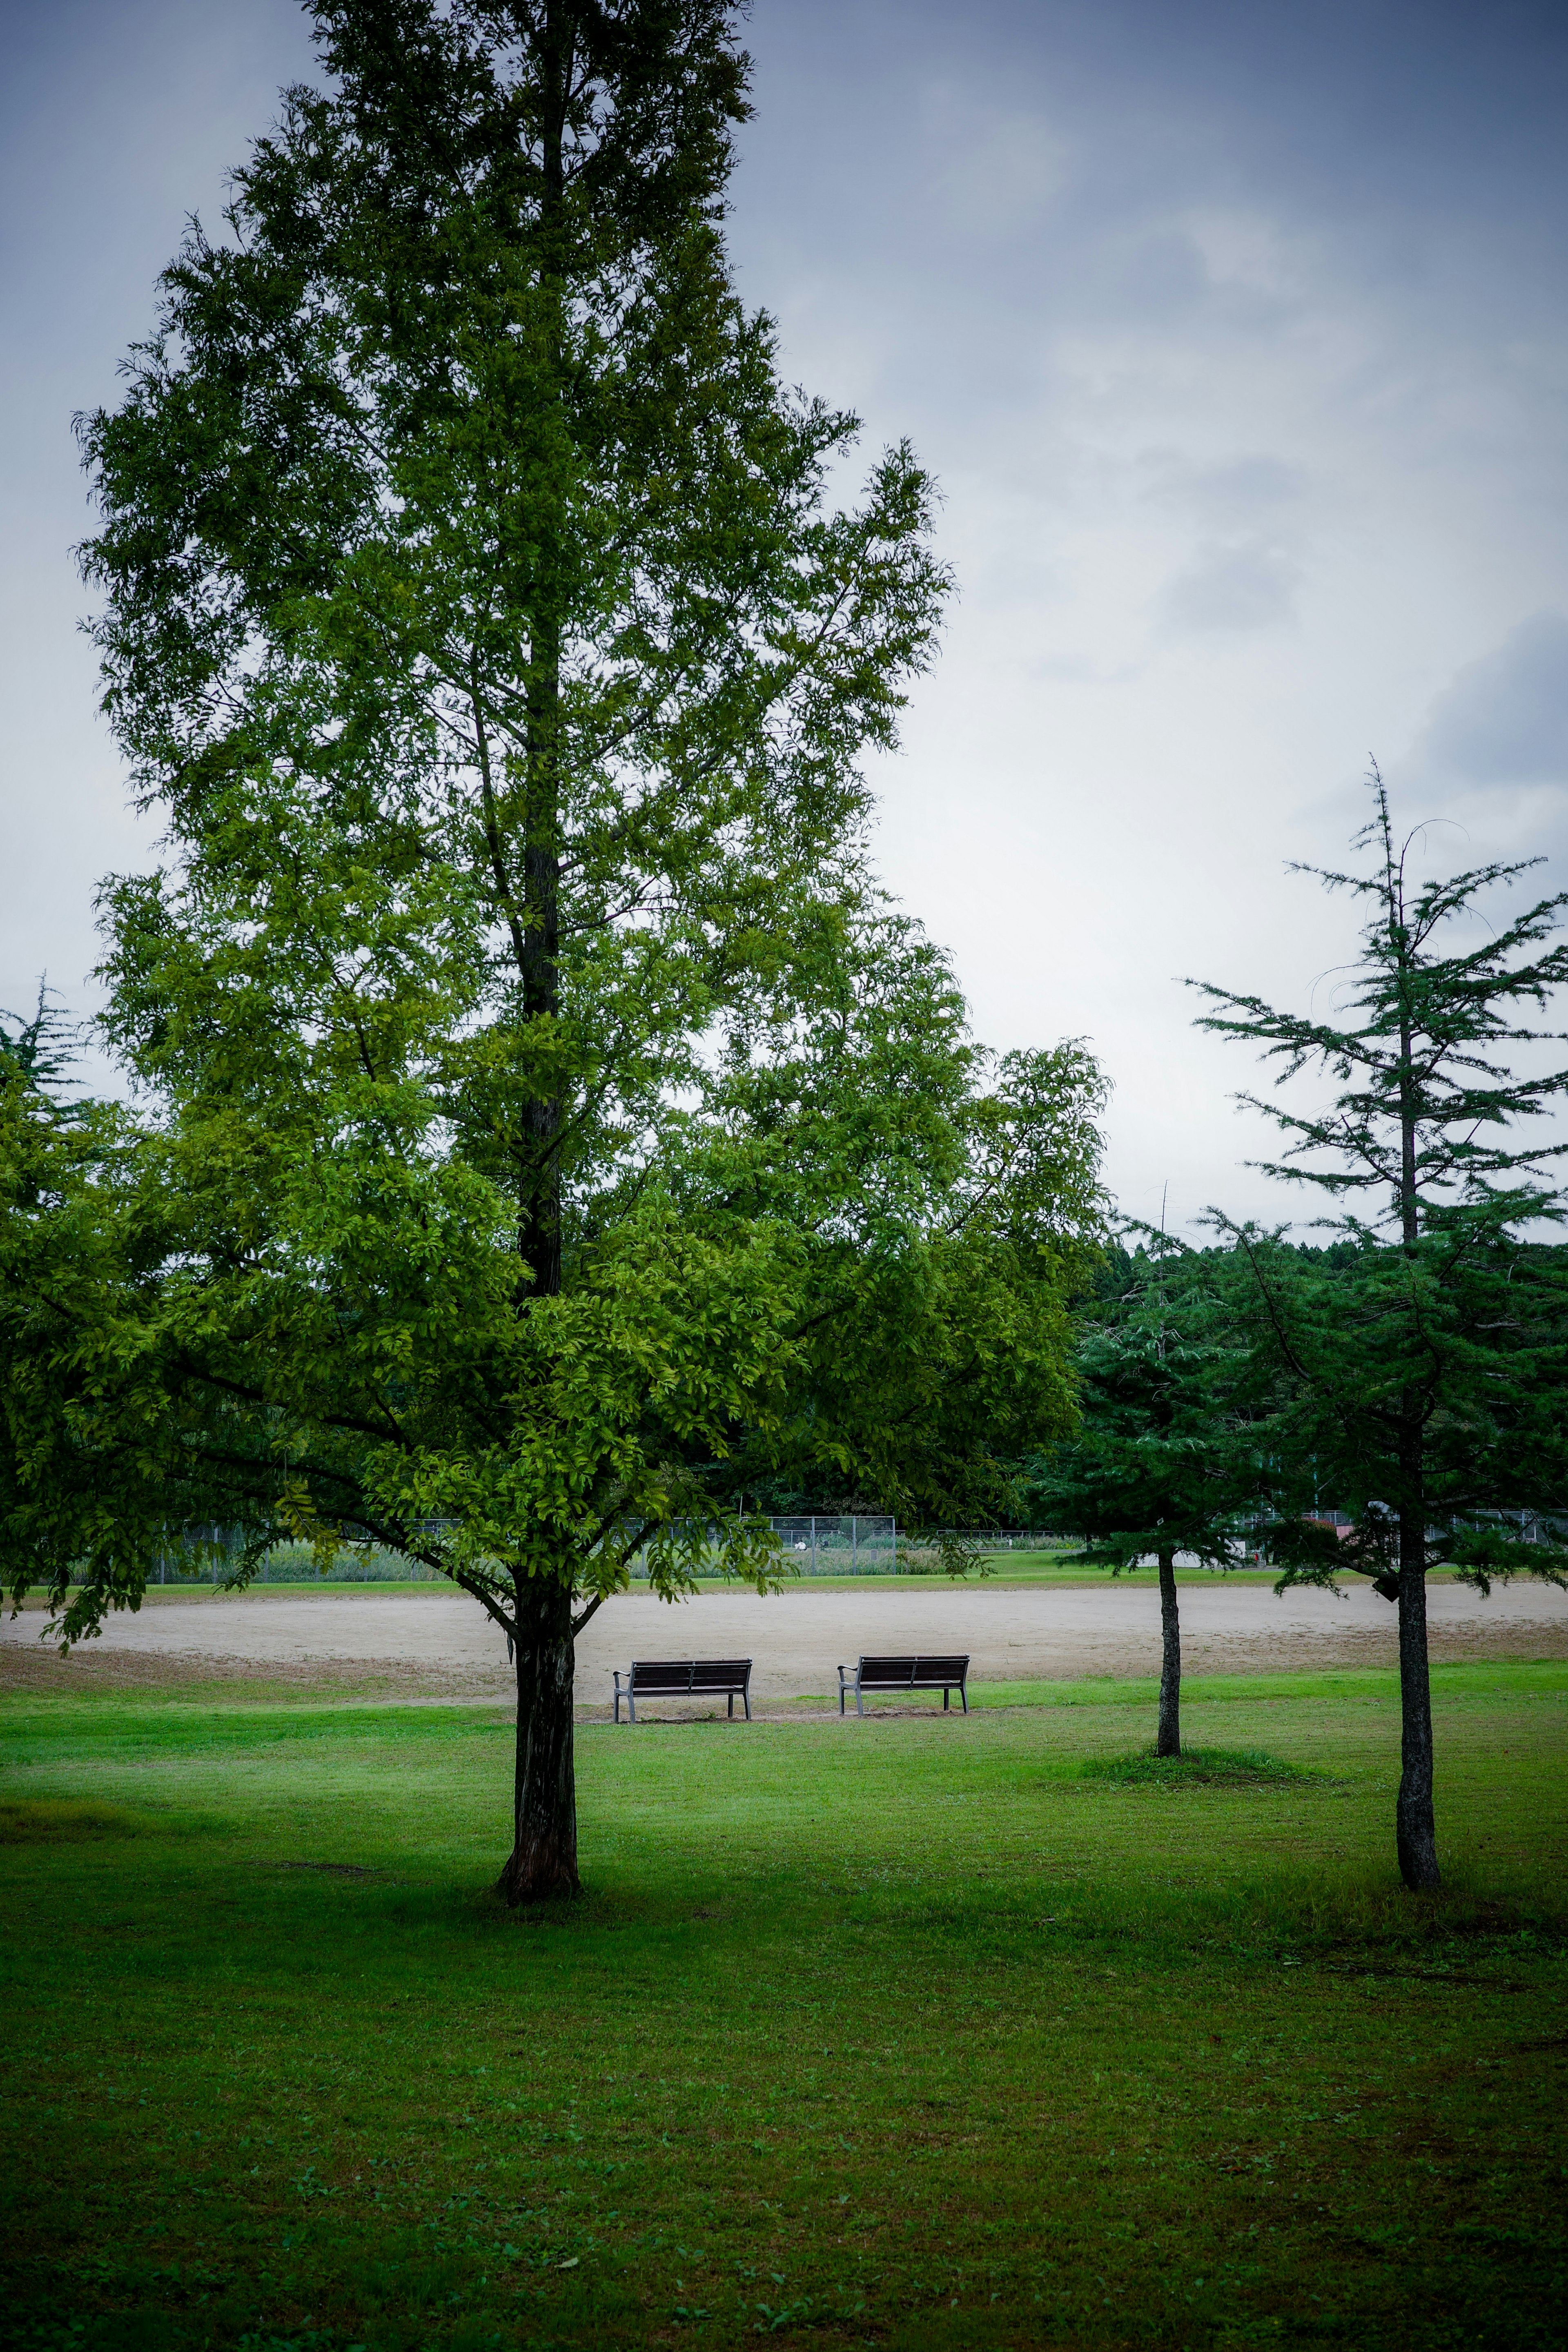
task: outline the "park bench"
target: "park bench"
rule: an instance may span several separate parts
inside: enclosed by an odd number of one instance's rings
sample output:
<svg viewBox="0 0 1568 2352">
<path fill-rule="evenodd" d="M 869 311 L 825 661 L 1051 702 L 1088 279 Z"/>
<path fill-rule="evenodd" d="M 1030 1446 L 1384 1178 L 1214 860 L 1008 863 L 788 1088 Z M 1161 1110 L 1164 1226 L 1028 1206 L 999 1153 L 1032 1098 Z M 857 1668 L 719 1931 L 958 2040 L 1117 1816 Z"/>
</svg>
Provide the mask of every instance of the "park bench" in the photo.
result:
<svg viewBox="0 0 1568 2352">
<path fill-rule="evenodd" d="M 864 1696 L 942 1689 L 945 1712 L 948 1709 L 950 1689 L 959 1689 L 964 1712 L 967 1714 L 967 1685 L 969 1655 L 917 1654 L 914 1655 L 862 1655 L 852 1677 L 848 1666 L 839 1665 L 841 1714 L 844 1715 L 846 1696 L 852 1688 L 860 1715 L 864 1715 Z"/>
<path fill-rule="evenodd" d="M 630 1721 L 634 1722 L 637 1697 L 727 1696 L 728 1716 L 733 1718 L 734 1696 L 741 1696 L 747 1721 L 750 1721 L 749 1687 L 752 1660 L 741 1659 L 665 1661 L 636 1660 L 632 1664 L 623 1689 L 620 1670 L 612 1670 L 615 1688 L 614 1719 L 618 1724 L 622 1698 L 627 1702 Z"/>
</svg>

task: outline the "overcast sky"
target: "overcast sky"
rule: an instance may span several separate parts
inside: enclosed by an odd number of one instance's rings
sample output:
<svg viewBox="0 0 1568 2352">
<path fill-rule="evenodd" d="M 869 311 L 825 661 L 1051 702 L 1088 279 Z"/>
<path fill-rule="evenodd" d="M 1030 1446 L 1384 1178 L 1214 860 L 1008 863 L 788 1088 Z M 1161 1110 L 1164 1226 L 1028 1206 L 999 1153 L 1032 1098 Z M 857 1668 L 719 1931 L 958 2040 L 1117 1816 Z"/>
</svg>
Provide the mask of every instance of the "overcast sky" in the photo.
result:
<svg viewBox="0 0 1568 2352">
<path fill-rule="evenodd" d="M 1568 888 L 1568 7 L 1551 0 L 758 0 L 750 27 L 758 119 L 745 134 L 731 234 L 746 297 L 778 316 L 789 376 L 864 415 L 868 449 L 907 434 L 944 486 L 941 538 L 961 587 L 940 665 L 913 699 L 903 756 L 877 772 L 883 872 L 954 954 L 979 1034 L 1003 1047 L 1085 1034 L 1113 1078 L 1110 1174 L 1124 1211 L 1186 1228 L 1209 1201 L 1246 1213 L 1303 1210 L 1239 1164 L 1267 1140 L 1228 1097 L 1257 1076 L 1245 1051 L 1196 1035 L 1183 972 L 1324 1011 L 1351 937 L 1349 912 L 1285 862 L 1342 862 L 1369 754 L 1382 761 L 1404 817 L 1449 820 L 1427 838 L 1434 863 L 1545 853 L 1544 887 Z M 0 105 L 4 359 L 0 562 L 0 1006 L 26 1003 L 42 968 L 75 1007 L 90 1005 L 95 879 L 148 856 L 99 721 L 70 547 L 88 521 L 68 420 L 113 394 L 116 360 L 152 319 L 154 280 L 193 209 L 215 216 L 225 173 L 272 116 L 278 84 L 312 69 L 304 18 L 287 0 L 0 0 L 8 64 Z"/>
</svg>

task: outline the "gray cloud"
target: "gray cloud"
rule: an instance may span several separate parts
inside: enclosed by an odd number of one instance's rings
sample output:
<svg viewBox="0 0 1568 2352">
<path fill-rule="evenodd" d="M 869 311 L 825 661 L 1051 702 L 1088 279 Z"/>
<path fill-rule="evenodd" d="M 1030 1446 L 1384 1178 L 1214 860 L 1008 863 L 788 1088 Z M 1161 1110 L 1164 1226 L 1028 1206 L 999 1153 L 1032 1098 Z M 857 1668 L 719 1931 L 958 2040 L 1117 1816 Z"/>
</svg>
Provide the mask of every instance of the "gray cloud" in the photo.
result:
<svg viewBox="0 0 1568 2352">
<path fill-rule="evenodd" d="M 1336 865 L 1364 806 L 1354 782 L 1369 748 L 1416 747 L 1390 769 L 1403 816 L 1447 815 L 1505 856 L 1568 844 L 1563 677 L 1568 675 L 1568 450 L 1560 429 L 1568 362 L 1568 184 L 1562 168 L 1563 0 L 1321 0 L 1296 9 L 1213 0 L 758 0 L 748 27 L 758 112 L 742 135 L 731 226 L 743 293 L 778 316 L 786 375 L 863 411 L 871 446 L 908 433 L 945 488 L 938 529 L 960 583 L 942 664 L 915 689 L 901 760 L 876 762 L 883 871 L 954 950 L 980 1034 L 1002 1045 L 1089 1034 L 1115 1077 L 1110 1176 L 1128 1207 L 1178 1218 L 1212 1199 L 1266 1216 L 1301 1210 L 1235 1166 L 1270 1148 L 1229 1107 L 1248 1058 L 1193 1034 L 1182 970 L 1296 1003 L 1354 938 L 1352 912 L 1279 869 L 1288 856 Z M 147 833 L 123 815 L 120 761 L 93 715 L 94 678 L 68 549 L 86 521 L 69 412 L 113 394 L 116 356 L 150 322 L 152 280 L 191 206 L 215 214 L 225 170 L 273 116 L 277 84 L 309 69 L 308 20 L 295 0 L 0 0 L 11 73 L 0 82 L 0 304 L 13 329 L 0 394 L 0 1003 L 25 1003 L 43 966 L 83 1006 L 95 877 L 152 856 Z"/>
<path fill-rule="evenodd" d="M 1568 784 L 1568 615 L 1544 609 L 1518 625 L 1493 651 L 1464 667 L 1436 703 L 1412 758 L 1416 772 L 1437 781 L 1473 785 Z"/>
<path fill-rule="evenodd" d="M 1193 562 L 1168 582 L 1155 600 L 1155 613 L 1166 627 L 1177 633 L 1251 632 L 1293 622 L 1300 568 L 1284 550 L 1255 538 L 1236 542 L 1209 544 L 1201 547 Z"/>
<path fill-rule="evenodd" d="M 1167 504 L 1192 511 L 1214 529 L 1237 529 L 1299 504 L 1308 488 L 1308 477 L 1301 467 L 1268 454 L 1252 454 L 1206 467 L 1193 467 L 1175 449 L 1153 449 L 1141 454 L 1138 468 L 1148 477 L 1145 497 L 1152 503 Z"/>
</svg>

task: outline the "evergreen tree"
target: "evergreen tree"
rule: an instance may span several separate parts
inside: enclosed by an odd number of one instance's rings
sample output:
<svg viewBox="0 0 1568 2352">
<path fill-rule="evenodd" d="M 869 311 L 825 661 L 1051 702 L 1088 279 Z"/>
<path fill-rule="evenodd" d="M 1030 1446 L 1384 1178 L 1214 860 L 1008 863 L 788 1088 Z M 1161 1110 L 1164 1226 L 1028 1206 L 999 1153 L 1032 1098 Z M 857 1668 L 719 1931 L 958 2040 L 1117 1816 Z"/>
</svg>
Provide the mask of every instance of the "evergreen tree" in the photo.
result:
<svg viewBox="0 0 1568 2352">
<path fill-rule="evenodd" d="M 59 1085 L 68 1071 L 75 1038 L 75 1026 L 62 1016 L 45 980 L 40 978 L 36 1008 L 29 1017 L 0 1010 L 0 1087 L 15 1083 L 46 1091 Z"/>
<path fill-rule="evenodd" d="M 778 1559 L 737 1499 L 770 1473 L 825 1465 L 905 1516 L 981 1509 L 999 1458 L 1068 1424 L 1064 1284 L 1098 1211 L 1095 1068 L 1077 1046 L 990 1064 L 973 1044 L 944 961 L 866 878 L 864 752 L 893 745 L 907 681 L 929 660 L 946 580 L 929 546 L 930 484 L 904 447 L 882 457 L 858 505 L 829 499 L 856 422 L 779 384 L 769 321 L 742 309 L 728 277 L 721 215 L 747 68 L 721 0 L 317 0 L 327 86 L 298 89 L 236 178 L 226 239 L 193 229 L 120 405 L 82 424 L 102 525 L 87 550 L 110 716 L 168 844 L 163 867 L 107 886 L 109 1037 L 139 1085 L 134 1111 L 102 1105 L 69 1143 L 18 1114 L 0 1171 L 0 1347 L 9 1580 L 50 1580 L 68 1641 L 138 1594 L 153 1560 L 214 1523 L 238 1533 L 244 1575 L 281 1535 L 399 1547 L 476 1596 L 516 1652 L 518 1703 L 513 1841 L 501 1886 L 514 1902 L 576 1886 L 572 1641 L 646 1546 L 656 1591 L 677 1595 L 705 1558 L 766 1585 Z"/>
<path fill-rule="evenodd" d="M 1196 1253 L 1160 1233 L 1124 1261 L 1124 1272 L 1111 1293 L 1090 1308 L 1074 1360 L 1082 1423 L 1073 1439 L 1034 1463 L 1026 1486 L 1028 1513 L 1040 1524 L 1086 1538 L 1081 1558 L 1120 1573 L 1152 1559 L 1156 1563 L 1162 1617 L 1162 1665 L 1155 1752 L 1165 1757 L 1180 1754 L 1181 1650 L 1176 1563 L 1178 1553 L 1221 1571 L 1239 1566 L 1247 1527 L 1278 1502 L 1279 1484 L 1260 1424 L 1252 1349 L 1229 1310 L 1218 1252 Z"/>
<path fill-rule="evenodd" d="M 1568 1361 L 1568 1276 L 1561 1252 L 1521 1240 L 1520 1227 L 1562 1216 L 1561 1196 L 1542 1173 L 1568 1145 L 1527 1132 L 1568 1090 L 1568 1069 L 1514 1076 L 1512 1049 L 1556 1035 L 1530 1022 L 1568 978 L 1568 945 L 1550 943 L 1568 893 L 1544 898 L 1495 929 L 1480 920 L 1479 901 L 1535 864 L 1494 864 L 1422 883 L 1406 874 L 1415 834 L 1397 845 L 1385 785 L 1373 769 L 1374 815 L 1354 844 L 1369 855 L 1360 872 L 1298 868 L 1358 898 L 1368 909 L 1343 1025 L 1278 1013 L 1260 1000 L 1197 982 L 1216 1007 L 1198 1025 L 1262 1045 L 1287 1080 L 1311 1066 L 1328 1073 L 1337 1089 L 1330 1108 L 1315 1115 L 1244 1096 L 1286 1130 L 1290 1148 L 1268 1172 L 1314 1185 L 1347 1206 L 1335 1222 L 1345 1244 L 1320 1265 L 1249 1227 L 1236 1235 L 1250 1271 L 1258 1340 L 1298 1390 L 1292 1442 L 1358 1520 L 1356 1538 L 1342 1544 L 1325 1530 L 1283 1521 L 1273 1535 L 1288 1581 L 1331 1583 L 1341 1570 L 1360 1570 L 1398 1607 L 1403 1767 L 1396 1811 L 1399 1868 L 1413 1889 L 1437 1885 L 1426 1594 L 1427 1567 L 1448 1558 L 1478 1583 L 1522 1570 L 1561 1580 L 1562 1554 L 1516 1541 L 1492 1515 L 1563 1508 L 1568 1494 L 1561 1397 Z"/>
</svg>

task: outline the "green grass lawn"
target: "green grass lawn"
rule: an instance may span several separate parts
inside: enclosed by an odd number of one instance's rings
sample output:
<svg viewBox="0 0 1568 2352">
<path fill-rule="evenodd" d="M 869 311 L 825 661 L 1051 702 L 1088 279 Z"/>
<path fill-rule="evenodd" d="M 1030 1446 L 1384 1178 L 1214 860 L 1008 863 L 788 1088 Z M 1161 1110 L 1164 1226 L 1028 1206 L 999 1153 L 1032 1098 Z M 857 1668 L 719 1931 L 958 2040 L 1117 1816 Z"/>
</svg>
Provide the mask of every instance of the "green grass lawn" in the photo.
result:
<svg viewBox="0 0 1568 2352">
<path fill-rule="evenodd" d="M 1125 1684 L 991 1688 L 973 1716 L 583 1727 L 578 1753 L 586 1895 L 579 1905 L 508 1917 L 485 1892 L 500 1862 L 511 1731 L 500 1714 L 471 1707 L 311 1707 L 96 1695 L 13 1700 L 0 1719 L 6 2220 L 2 2337 L 19 2347 L 287 2347 L 732 2346 L 762 2335 L 887 2347 L 1555 2347 L 1564 2300 L 1563 2004 L 1568 1666 L 1450 1666 L 1435 1675 L 1447 1886 L 1439 1898 L 1407 1897 L 1391 1867 L 1397 1718 L 1394 1676 L 1371 1671 L 1191 1683 L 1184 1727 L 1204 1759 L 1190 1774 L 1151 1771 L 1147 1697 Z"/>
</svg>

